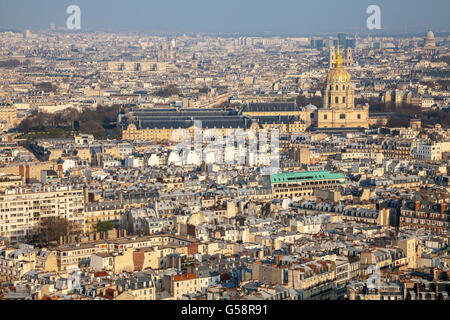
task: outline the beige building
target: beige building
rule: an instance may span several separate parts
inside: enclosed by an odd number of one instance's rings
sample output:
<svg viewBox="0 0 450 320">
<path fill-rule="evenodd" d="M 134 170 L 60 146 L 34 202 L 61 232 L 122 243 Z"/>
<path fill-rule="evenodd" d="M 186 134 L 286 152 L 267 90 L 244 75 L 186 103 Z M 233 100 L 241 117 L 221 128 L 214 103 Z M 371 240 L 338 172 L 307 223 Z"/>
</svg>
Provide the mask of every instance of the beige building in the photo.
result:
<svg viewBox="0 0 450 320">
<path fill-rule="evenodd" d="M 48 187 L 43 189 L 29 190 L 16 189 L 0 193 L 0 236 L 4 237 L 13 242 L 18 241 L 31 234 L 39 227 L 42 218 L 55 217 L 65 218 L 83 231 L 84 225 L 84 216 L 83 212 L 84 206 L 84 198 L 82 189 L 73 189 L 69 187 L 52 188 Z"/>
<path fill-rule="evenodd" d="M 128 125 L 126 129 L 122 131 L 122 140 L 149 140 L 157 142 L 179 142 L 186 138 L 183 131 L 179 130 L 184 128 L 171 126 L 166 128 L 167 127 L 142 128 L 139 121 L 138 125 L 132 124 Z M 210 126 L 205 126 L 201 129 L 205 129 L 218 130 L 219 135 L 225 136 L 235 129 L 241 130 L 245 130 L 245 127 L 239 128 Z M 193 124 L 191 127 L 185 128 L 188 132 L 192 141 L 194 138 L 194 130 L 197 128 Z M 256 131 L 260 129 L 257 123 L 252 123 L 249 128 Z"/>
<path fill-rule="evenodd" d="M 335 289 L 336 272 L 335 265 L 330 261 L 311 261 L 306 263 L 290 267 L 288 271 L 288 286 L 301 291 L 303 300 L 323 300 L 334 299 L 336 294 Z"/>
<path fill-rule="evenodd" d="M 58 271 L 57 257 L 55 251 L 48 250 L 47 248 L 42 248 L 44 249 L 39 250 L 36 255 L 36 269 L 40 269 L 40 270 L 52 272 L 54 271 Z"/>
<path fill-rule="evenodd" d="M 23 184 L 23 177 L 19 175 L 9 174 L 1 174 L 0 172 L 0 191 L 4 191 L 7 189 L 14 187 L 21 187 Z"/>
<path fill-rule="evenodd" d="M 181 299 L 183 295 L 194 294 L 201 291 L 200 283 L 200 279 L 195 275 L 191 273 L 188 273 L 180 275 L 166 276 L 163 279 L 163 288 L 167 291 L 172 295 L 174 299 L 179 300 Z"/>
<path fill-rule="evenodd" d="M 28 183 L 32 179 L 40 181 L 41 177 L 41 170 L 53 170 L 57 172 L 62 177 L 62 165 L 56 163 L 56 162 L 47 161 L 45 162 L 41 162 L 22 164 L 7 166 L 9 167 L 0 168 L 0 174 L 9 175 L 18 175 L 24 178 L 24 181 Z"/>
<path fill-rule="evenodd" d="M 413 269 L 417 268 L 417 258 L 421 257 L 422 253 L 421 243 L 418 239 L 414 238 L 410 238 L 406 239 L 400 239 L 396 241 L 396 246 L 402 249 L 406 256 L 407 262 L 407 268 Z"/>
<path fill-rule="evenodd" d="M 156 300 L 156 287 L 153 280 L 148 276 L 136 277 L 138 278 L 134 278 L 123 280 L 119 280 L 117 286 L 118 291 L 122 292 L 116 300 Z"/>
<path fill-rule="evenodd" d="M 130 248 L 132 249 L 127 249 L 120 253 L 116 252 L 96 252 L 91 255 L 90 262 L 91 268 L 98 271 L 104 270 L 111 271 L 115 274 L 120 273 L 124 271 L 129 272 L 134 272 L 134 266 L 133 255 L 134 249 Z"/>
<path fill-rule="evenodd" d="M 84 212 L 84 233 L 95 232 L 99 222 L 112 221 L 118 221 L 124 212 L 124 210 L 120 202 L 116 201 L 105 201 L 99 202 L 89 203 L 85 205 Z"/>
<path fill-rule="evenodd" d="M 13 128 L 19 124 L 19 120 L 17 114 L 17 110 L 15 106 L 7 104 L 0 104 L 0 128 L 4 131 L 6 131 L 12 128 Z"/>
<path fill-rule="evenodd" d="M 34 249 L 21 249 L 5 248 L 2 250 L 0 250 L 0 275 L 5 277 L 8 279 L 18 279 L 28 272 L 35 269 L 36 261 L 36 253 Z"/>
</svg>

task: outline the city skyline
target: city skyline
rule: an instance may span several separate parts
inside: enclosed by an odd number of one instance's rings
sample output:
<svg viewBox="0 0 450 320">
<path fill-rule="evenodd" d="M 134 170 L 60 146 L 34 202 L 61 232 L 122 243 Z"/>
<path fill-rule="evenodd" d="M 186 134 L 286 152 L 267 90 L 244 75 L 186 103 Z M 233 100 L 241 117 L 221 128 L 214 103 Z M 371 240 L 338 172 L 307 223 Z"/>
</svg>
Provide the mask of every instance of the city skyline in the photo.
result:
<svg viewBox="0 0 450 320">
<path fill-rule="evenodd" d="M 171 1 L 167 3 L 135 1 L 16 1 L 0 2 L 0 305 L 3 300 L 83 300 L 95 301 L 122 300 L 156 301 L 154 310 L 171 300 L 165 317 L 171 319 L 193 315 L 220 318 L 224 315 L 265 316 L 282 314 L 289 305 L 299 311 L 305 300 L 360 300 L 450 301 L 450 36 L 448 30 L 449 1 L 412 1 L 266 1 Z M 295 301 L 281 305 L 274 310 L 273 300 Z M 194 301 L 208 302 L 212 307 L 196 306 Z"/>
<path fill-rule="evenodd" d="M 135 0 L 130 2 L 112 1 L 61 1 L 47 0 L 36 2 L 1 0 L 0 5 L 0 29 L 48 29 L 51 23 L 57 28 L 64 28 L 69 15 L 65 9 L 72 4 L 81 8 L 81 31 L 99 31 L 116 32 L 127 31 L 150 32 L 208 33 L 305 34 L 314 34 L 339 32 L 364 33 L 382 35 L 387 34 L 420 33 L 430 28 L 437 32 L 449 32 L 450 2 L 443 0 L 434 0 L 429 2 L 413 1 L 356 1 L 352 0 L 340 2 L 330 0 L 320 1 L 291 1 L 285 0 L 276 2 L 264 1 L 247 1 L 243 3 L 234 0 L 224 3 L 213 1 L 196 0 L 187 2 L 176 0 L 161 2 Z M 365 12 L 369 5 L 379 5 L 381 12 L 381 30 L 369 30 L 366 26 L 366 20 L 370 15 Z"/>
</svg>

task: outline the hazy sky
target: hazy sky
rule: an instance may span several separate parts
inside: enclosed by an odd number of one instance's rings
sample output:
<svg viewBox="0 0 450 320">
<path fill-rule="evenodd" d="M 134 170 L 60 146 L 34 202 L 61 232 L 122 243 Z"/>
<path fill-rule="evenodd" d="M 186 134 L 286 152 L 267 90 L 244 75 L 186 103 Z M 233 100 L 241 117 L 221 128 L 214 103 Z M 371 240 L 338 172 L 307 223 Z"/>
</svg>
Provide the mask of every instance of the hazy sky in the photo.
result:
<svg viewBox="0 0 450 320">
<path fill-rule="evenodd" d="M 58 27 L 65 27 L 67 17 L 66 8 L 73 3 L 81 7 L 81 30 L 126 31 L 147 31 L 251 33 L 267 32 L 305 34 L 328 32 L 332 33 L 343 32 L 370 32 L 366 27 L 367 14 L 366 10 L 369 5 L 375 4 L 381 8 L 381 33 L 423 32 L 430 27 L 435 31 L 450 31 L 450 0 L 278 0 L 102 0 L 0 0 L 0 29 L 47 29 L 52 22 Z"/>
</svg>

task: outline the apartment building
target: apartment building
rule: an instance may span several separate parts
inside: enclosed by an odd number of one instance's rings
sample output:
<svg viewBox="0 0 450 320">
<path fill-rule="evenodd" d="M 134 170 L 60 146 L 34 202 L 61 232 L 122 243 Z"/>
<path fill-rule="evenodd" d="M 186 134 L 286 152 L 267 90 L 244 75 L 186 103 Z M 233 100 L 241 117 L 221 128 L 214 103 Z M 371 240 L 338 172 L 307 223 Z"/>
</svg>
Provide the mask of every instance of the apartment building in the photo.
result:
<svg viewBox="0 0 450 320">
<path fill-rule="evenodd" d="M 185 295 L 194 294 L 201 290 L 200 285 L 200 279 L 195 274 L 191 273 L 184 273 L 186 274 L 169 276 L 169 275 L 164 276 L 163 281 L 163 288 L 167 291 L 172 295 L 174 299 L 179 300 Z"/>
<path fill-rule="evenodd" d="M 108 252 L 108 243 L 105 241 L 98 241 L 94 243 L 79 243 L 72 245 L 61 245 L 57 247 L 51 249 L 55 252 L 58 270 L 67 270 L 73 267 L 85 266 L 90 265 L 91 260 L 91 256 L 95 253 L 102 252 Z"/>
<path fill-rule="evenodd" d="M 145 275 L 139 275 L 133 278 L 123 279 L 118 279 L 116 282 L 117 290 L 122 293 L 125 292 L 133 296 L 137 300 L 156 300 L 156 288 L 155 284 L 153 280 L 150 276 Z"/>
<path fill-rule="evenodd" d="M 300 197 L 305 196 L 313 196 L 316 189 L 334 189 L 345 185 L 345 177 L 343 173 L 333 173 L 324 170 L 324 171 L 294 172 L 288 172 L 276 174 L 271 174 L 270 179 L 273 193 L 276 198 Z"/>
<path fill-rule="evenodd" d="M 97 223 L 107 221 L 119 221 L 121 216 L 124 211 L 122 205 L 119 201 L 105 201 L 101 202 L 89 203 L 85 205 L 84 212 L 85 227 L 84 230 L 86 232 L 96 232 Z"/>
<path fill-rule="evenodd" d="M 18 112 L 15 106 L 9 104 L 1 103 L 0 106 L 0 129 L 3 131 L 7 131 L 7 130 L 12 128 L 18 124 L 19 123 Z"/>
<path fill-rule="evenodd" d="M 32 246 L 22 245 L 17 249 L 13 248 L 4 248 L 0 250 L 0 275 L 5 276 L 9 279 L 14 279 L 22 277 L 26 273 L 34 269 L 36 265 L 36 250 Z"/>
<path fill-rule="evenodd" d="M 450 141 L 442 141 L 438 142 L 434 141 L 435 142 L 419 142 L 416 147 L 413 151 L 413 158 L 417 159 L 429 161 L 438 161 L 442 160 L 442 153 L 450 151 Z"/>
<path fill-rule="evenodd" d="M 44 218 L 55 217 L 64 218 L 81 230 L 84 230 L 84 216 L 83 212 L 84 206 L 84 198 L 82 189 L 75 189 L 69 186 L 62 187 L 51 187 L 26 189 L 18 188 L 0 193 L 0 236 L 5 238 L 12 242 L 15 242 L 32 234 L 40 225 L 41 220 Z"/>
<path fill-rule="evenodd" d="M 301 289 L 303 300 L 318 300 L 335 299 L 336 295 L 336 269 L 335 264 L 331 261 L 325 260 L 327 261 L 312 261 L 301 264 L 294 265 L 289 268 L 288 275 L 288 286 L 300 291 Z M 342 270 L 342 274 L 344 278 L 347 277 L 348 269 L 348 265 L 346 270 Z"/>
</svg>

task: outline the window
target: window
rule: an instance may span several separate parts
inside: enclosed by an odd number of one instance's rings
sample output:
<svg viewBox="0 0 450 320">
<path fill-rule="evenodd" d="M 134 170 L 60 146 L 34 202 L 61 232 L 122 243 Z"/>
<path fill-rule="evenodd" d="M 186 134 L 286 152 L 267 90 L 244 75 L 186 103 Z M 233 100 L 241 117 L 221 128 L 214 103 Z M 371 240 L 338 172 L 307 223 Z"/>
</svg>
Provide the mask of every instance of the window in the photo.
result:
<svg viewBox="0 0 450 320">
<path fill-rule="evenodd" d="M 336 90 L 338 90 L 338 85 L 336 85 Z"/>
<path fill-rule="evenodd" d="M 315 118 L 314 117 L 314 113 L 311 113 L 310 116 L 311 119 Z"/>
<path fill-rule="evenodd" d="M 341 102 L 345 103 L 345 97 L 342 98 L 343 101 Z"/>
<path fill-rule="evenodd" d="M 338 103 L 338 97 L 335 97 L 335 103 Z"/>
<path fill-rule="evenodd" d="M 329 96 L 328 99 L 328 103 L 331 104 L 331 96 Z"/>
<path fill-rule="evenodd" d="M 357 119 L 361 119 L 361 115 L 359 114 L 357 114 Z"/>
<path fill-rule="evenodd" d="M 324 115 L 324 120 L 328 119 L 327 118 L 327 114 Z"/>
<path fill-rule="evenodd" d="M 345 114 L 340 114 L 340 119 L 345 119 Z"/>
</svg>

